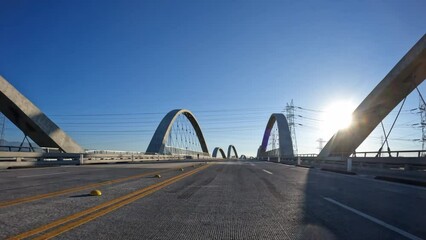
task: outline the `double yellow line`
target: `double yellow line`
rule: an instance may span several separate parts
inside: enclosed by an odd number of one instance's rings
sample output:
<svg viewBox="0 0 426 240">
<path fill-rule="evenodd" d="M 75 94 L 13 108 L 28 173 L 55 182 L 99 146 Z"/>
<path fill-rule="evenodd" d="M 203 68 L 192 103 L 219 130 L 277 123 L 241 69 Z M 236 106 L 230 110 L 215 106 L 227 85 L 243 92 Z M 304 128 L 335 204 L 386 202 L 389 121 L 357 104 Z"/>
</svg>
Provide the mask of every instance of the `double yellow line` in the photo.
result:
<svg viewBox="0 0 426 240">
<path fill-rule="evenodd" d="M 45 232 L 50 229 L 54 228 L 54 229 L 33 239 L 49 239 L 97 218 L 124 206 L 159 190 L 180 180 L 196 173 L 208 167 L 210 165 L 205 165 L 183 174 L 173 177 L 161 182 L 157 183 L 115 199 L 111 200 L 78 213 L 73 214 L 40 227 L 20 234 L 8 239 L 23 239 Z"/>
<path fill-rule="evenodd" d="M 84 190 L 101 186 L 108 185 L 116 183 L 120 183 L 126 181 L 135 179 L 147 176 L 154 175 L 162 173 L 173 170 L 174 169 L 166 169 L 168 170 L 163 170 L 145 173 L 117 179 L 113 180 L 110 180 L 102 182 L 90 184 L 82 186 L 70 188 L 58 191 L 27 197 L 12 200 L 8 201 L 0 202 L 0 208 L 28 202 L 34 201 L 42 199 L 49 198 L 66 194 L 70 193 Z"/>
</svg>

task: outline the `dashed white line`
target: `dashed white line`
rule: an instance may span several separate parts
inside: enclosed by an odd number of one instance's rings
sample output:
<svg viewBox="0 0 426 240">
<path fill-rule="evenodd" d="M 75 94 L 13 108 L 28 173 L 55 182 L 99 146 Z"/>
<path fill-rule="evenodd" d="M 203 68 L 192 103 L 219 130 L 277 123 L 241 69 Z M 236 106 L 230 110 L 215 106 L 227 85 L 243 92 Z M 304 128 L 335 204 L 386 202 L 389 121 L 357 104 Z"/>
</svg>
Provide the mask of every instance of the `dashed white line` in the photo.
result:
<svg viewBox="0 0 426 240">
<path fill-rule="evenodd" d="M 405 231 L 391 225 L 383 221 L 373 217 L 355 209 L 345 205 L 339 202 L 327 197 L 322 197 L 326 200 L 332 203 L 350 211 L 371 221 L 384 227 L 401 235 L 409 239 L 414 240 L 422 240 L 422 238 L 420 238 Z"/>
<path fill-rule="evenodd" d="M 272 175 L 273 173 L 264 169 L 262 169 L 263 171 L 267 173 Z"/>
</svg>

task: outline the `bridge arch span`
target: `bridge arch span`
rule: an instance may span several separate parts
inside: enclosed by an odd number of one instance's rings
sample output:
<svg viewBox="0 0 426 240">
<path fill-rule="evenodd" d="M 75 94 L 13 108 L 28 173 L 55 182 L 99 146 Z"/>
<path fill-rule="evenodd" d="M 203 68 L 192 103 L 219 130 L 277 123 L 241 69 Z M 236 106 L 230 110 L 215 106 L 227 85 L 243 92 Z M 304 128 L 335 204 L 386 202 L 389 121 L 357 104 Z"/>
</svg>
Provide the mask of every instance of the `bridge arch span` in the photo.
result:
<svg viewBox="0 0 426 240">
<path fill-rule="evenodd" d="M 354 152 L 386 116 L 421 83 L 426 79 L 426 35 L 424 35 L 393 68 L 385 77 L 358 106 L 352 114 L 352 123 L 348 128 L 337 131 L 327 143 L 320 153 L 318 157 L 332 157 L 334 156 L 347 157 Z"/>
<path fill-rule="evenodd" d="M 226 159 L 226 157 L 225 153 L 222 148 L 218 147 L 217 147 L 215 148 L 214 149 L 212 155 L 213 158 L 216 158 L 218 153 L 219 151 L 223 159 Z"/>
<path fill-rule="evenodd" d="M 209 156 L 207 145 L 200 127 L 198 122 L 192 112 L 186 109 L 175 109 L 166 114 L 166 115 L 162 120 L 158 126 L 147 148 L 146 153 L 156 153 L 163 154 L 172 126 L 178 116 L 182 114 L 188 119 L 195 131 L 201 147 L 202 153 L 205 156 Z"/>
<path fill-rule="evenodd" d="M 275 157 L 294 157 L 293 146 L 289 128 L 288 122 L 284 114 L 280 113 L 273 113 L 270 117 L 268 122 L 266 126 L 261 145 L 258 150 L 258 157 L 265 157 L 269 154 L 266 152 L 271 131 L 275 123 L 277 123 L 278 132 L 279 140 L 279 147 L 278 154 L 280 155 Z"/>
<path fill-rule="evenodd" d="M 234 155 L 238 160 L 238 155 L 236 149 L 233 145 L 229 145 L 227 153 L 227 158 L 230 159 L 232 155 L 231 154 L 231 150 L 233 150 Z"/>
</svg>

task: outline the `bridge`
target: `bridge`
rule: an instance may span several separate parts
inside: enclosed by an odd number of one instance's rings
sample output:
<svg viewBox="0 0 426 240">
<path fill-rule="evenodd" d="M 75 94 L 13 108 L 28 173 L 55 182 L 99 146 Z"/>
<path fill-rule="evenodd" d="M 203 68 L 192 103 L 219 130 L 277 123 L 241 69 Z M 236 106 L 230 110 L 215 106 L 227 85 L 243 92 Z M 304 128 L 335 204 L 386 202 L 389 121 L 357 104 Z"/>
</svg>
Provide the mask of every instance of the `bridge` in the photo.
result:
<svg viewBox="0 0 426 240">
<path fill-rule="evenodd" d="M 11 239 L 86 239 L 91 238 L 114 239 L 351 239 L 426 239 L 424 226 L 426 207 L 422 203 L 426 196 L 426 154 L 421 150 L 358 152 L 357 148 L 391 111 L 426 79 L 426 36 L 423 36 L 358 106 L 353 114 L 354 121 L 348 128 L 337 131 L 319 154 L 296 154 L 287 119 L 283 113 L 272 113 L 267 122 L 255 159 L 248 159 L 244 153 L 239 155 L 235 146 L 227 143 L 227 155 L 220 146 L 214 147 L 211 156 L 201 123 L 189 109 L 176 109 L 166 113 L 154 133 L 145 152 L 85 150 L 36 106 L 2 77 L 0 77 L 0 111 L 38 146 L 2 146 L 0 154 L 0 179 L 2 183 L 0 199 L 0 238 Z"/>
</svg>

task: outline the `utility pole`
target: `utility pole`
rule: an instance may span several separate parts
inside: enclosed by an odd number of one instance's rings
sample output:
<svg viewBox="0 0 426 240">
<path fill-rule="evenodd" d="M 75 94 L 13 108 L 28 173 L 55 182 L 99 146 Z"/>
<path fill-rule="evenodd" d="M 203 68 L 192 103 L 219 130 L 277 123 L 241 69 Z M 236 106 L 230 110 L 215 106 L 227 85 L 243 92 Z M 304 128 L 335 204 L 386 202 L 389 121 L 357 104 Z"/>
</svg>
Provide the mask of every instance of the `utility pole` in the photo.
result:
<svg viewBox="0 0 426 240">
<path fill-rule="evenodd" d="M 295 119 L 295 109 L 293 101 L 293 98 L 290 103 L 291 104 L 287 103 L 286 108 L 286 116 L 288 123 L 292 141 L 293 145 L 293 150 L 295 155 L 299 154 L 298 153 L 298 150 L 296 134 L 296 127 L 294 117 Z"/>
<path fill-rule="evenodd" d="M 317 142 L 319 143 L 317 150 L 318 148 L 320 153 L 321 152 L 323 148 L 323 144 L 326 142 L 323 138 L 319 138 L 318 140 L 317 138 Z"/>
<path fill-rule="evenodd" d="M 2 113 L 0 116 L 0 145 L 3 145 L 5 141 L 4 140 L 5 123 L 5 117 Z"/>
</svg>

